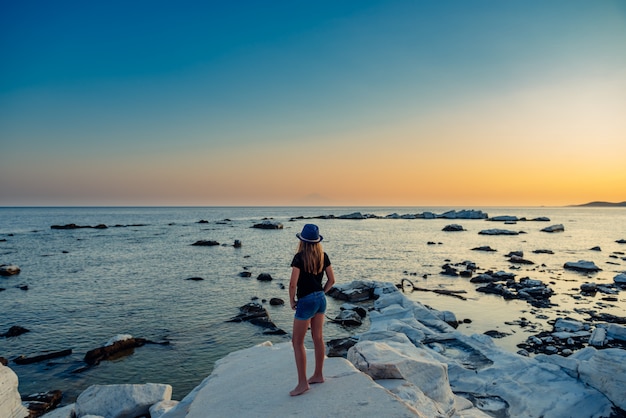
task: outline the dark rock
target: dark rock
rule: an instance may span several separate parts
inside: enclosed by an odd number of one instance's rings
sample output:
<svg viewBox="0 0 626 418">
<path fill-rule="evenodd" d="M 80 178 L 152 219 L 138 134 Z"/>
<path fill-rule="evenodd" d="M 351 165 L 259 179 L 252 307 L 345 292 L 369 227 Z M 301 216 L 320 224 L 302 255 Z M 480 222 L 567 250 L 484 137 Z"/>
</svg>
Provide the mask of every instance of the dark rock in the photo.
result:
<svg viewBox="0 0 626 418">
<path fill-rule="evenodd" d="M 529 265 L 535 264 L 535 263 L 529 260 L 528 260 L 516 255 L 512 255 L 509 260 L 511 263 L 522 264 L 531 264 Z"/>
<path fill-rule="evenodd" d="M 451 232 L 464 231 L 464 229 L 461 225 L 457 224 L 452 224 L 445 226 L 442 231 Z"/>
<path fill-rule="evenodd" d="M 252 228 L 263 229 L 283 229 L 283 224 L 278 222 L 274 222 L 269 220 L 265 220 L 260 223 L 253 225 Z"/>
<path fill-rule="evenodd" d="M 520 232 L 516 231 L 500 229 L 490 229 L 486 230 L 483 230 L 478 233 L 481 235 L 519 235 Z"/>
<path fill-rule="evenodd" d="M 89 365 L 98 365 L 102 360 L 106 360 L 120 354 L 125 351 L 129 351 L 134 348 L 144 346 L 148 341 L 143 338 L 136 338 L 132 337 L 124 340 L 117 341 L 112 344 L 94 349 L 87 352 L 84 357 L 84 361 Z"/>
<path fill-rule="evenodd" d="M 590 261 L 580 260 L 577 262 L 567 262 L 564 264 L 564 268 L 573 270 L 581 272 L 595 272 L 603 270 Z"/>
<path fill-rule="evenodd" d="M 287 333 L 276 326 L 271 320 L 268 311 L 260 304 L 253 302 L 251 302 L 239 308 L 240 313 L 226 322 L 249 322 L 254 325 L 262 327 L 267 330 L 263 334 L 276 335 L 283 335 Z"/>
<path fill-rule="evenodd" d="M 200 240 L 190 245 L 195 246 L 217 246 L 220 244 L 216 241 L 210 240 Z"/>
<path fill-rule="evenodd" d="M 252 273 L 248 271 L 244 271 L 239 273 L 239 276 L 242 277 L 246 278 L 251 277 Z"/>
<path fill-rule="evenodd" d="M 257 276 L 257 280 L 262 281 L 269 281 L 273 280 L 272 276 L 270 274 L 266 273 L 262 273 Z"/>
<path fill-rule="evenodd" d="M 331 321 L 342 325 L 353 326 L 358 326 L 362 325 L 362 318 L 356 311 L 347 309 L 345 310 L 341 310 L 337 316 Z"/>
<path fill-rule="evenodd" d="M 29 418 L 34 418 L 39 417 L 56 408 L 60 403 L 63 396 L 61 390 L 54 390 L 44 393 L 38 393 L 22 397 L 22 401 L 24 405 L 30 412 Z"/>
<path fill-rule="evenodd" d="M 63 230 L 82 229 L 86 228 L 99 229 L 107 229 L 108 227 L 104 224 L 99 224 L 95 226 L 82 226 L 71 223 L 72 224 L 60 225 L 52 225 L 50 229 Z"/>
<path fill-rule="evenodd" d="M 533 253 L 540 254 L 553 254 L 555 253 L 551 250 L 547 249 L 536 249 L 538 250 L 534 250 Z"/>
<path fill-rule="evenodd" d="M 616 240 L 615 242 L 621 244 L 626 244 L 626 239 L 618 239 L 620 240 Z"/>
<path fill-rule="evenodd" d="M 10 276 L 20 274 L 21 270 L 18 266 L 14 265 L 8 265 L 2 264 L 4 265 L 0 265 L 0 276 Z"/>
<path fill-rule="evenodd" d="M 601 247 L 599 246 L 595 246 L 589 249 L 592 251 L 601 251 Z"/>
<path fill-rule="evenodd" d="M 191 278 L 187 278 L 186 280 L 193 281 L 202 281 L 205 279 L 201 277 L 189 277 Z"/>
<path fill-rule="evenodd" d="M 453 276 L 455 277 L 459 275 L 457 269 L 453 267 L 448 264 L 444 264 L 442 267 L 443 270 L 439 273 L 443 275 Z"/>
<path fill-rule="evenodd" d="M 505 333 L 500 331 L 494 330 L 489 330 L 485 332 L 484 333 L 484 334 L 496 339 L 497 339 L 503 338 L 512 334 L 509 333 Z"/>
<path fill-rule="evenodd" d="M 473 248 L 471 249 L 475 251 L 480 251 L 493 252 L 498 251 L 488 246 L 482 246 Z"/>
<path fill-rule="evenodd" d="M 358 339 L 351 337 L 344 338 L 336 339 L 331 340 L 326 343 L 327 349 L 327 357 L 340 357 L 347 358 L 347 354 L 348 350 L 358 342 Z"/>
<path fill-rule="evenodd" d="M 284 300 L 280 298 L 271 298 L 269 302 L 271 306 L 281 306 L 285 304 Z"/>
<path fill-rule="evenodd" d="M 22 365 L 26 364 L 30 364 L 47 360 L 55 358 L 64 357 L 72 354 L 72 349 L 68 349 L 59 351 L 31 357 L 20 356 L 12 360 L 14 363 Z"/>
<path fill-rule="evenodd" d="M 542 232 L 554 233 L 555 232 L 564 232 L 564 226 L 561 224 L 557 224 L 555 225 L 554 225 L 541 229 Z"/>
<path fill-rule="evenodd" d="M 236 248 L 241 248 L 242 246 L 242 242 L 240 240 L 236 240 L 235 239 L 233 247 L 234 246 Z"/>
<path fill-rule="evenodd" d="M 2 366 L 7 366 L 8 364 L 8 360 L 6 358 L 2 357 L 0 357 L 0 364 L 4 365 Z"/>
<path fill-rule="evenodd" d="M 206 224 L 210 223 L 206 220 L 201 220 L 196 223 L 200 224 Z"/>
<path fill-rule="evenodd" d="M 6 338 L 18 336 L 28 332 L 30 332 L 31 331 L 27 329 L 18 325 L 14 325 L 16 326 L 11 326 L 7 332 L 3 334 L 0 334 L 0 337 L 6 337 Z"/>
<path fill-rule="evenodd" d="M 359 284 L 355 286 L 347 289 L 345 289 L 334 286 L 329 290 L 328 295 L 333 298 L 350 302 L 361 302 L 375 299 L 374 293 L 375 287 L 371 283 L 365 282 L 352 282 Z"/>
</svg>

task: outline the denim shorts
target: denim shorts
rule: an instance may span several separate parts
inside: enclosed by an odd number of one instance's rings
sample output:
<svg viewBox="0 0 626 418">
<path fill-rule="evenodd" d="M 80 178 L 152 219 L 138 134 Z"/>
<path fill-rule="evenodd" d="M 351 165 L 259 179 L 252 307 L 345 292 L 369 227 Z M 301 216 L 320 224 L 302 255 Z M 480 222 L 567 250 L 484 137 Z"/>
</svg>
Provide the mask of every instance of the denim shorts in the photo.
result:
<svg viewBox="0 0 626 418">
<path fill-rule="evenodd" d="M 308 320 L 312 318 L 317 314 L 324 314 L 326 310 L 326 299 L 324 291 L 316 291 L 297 300 L 296 308 L 295 319 L 304 320 Z"/>
</svg>

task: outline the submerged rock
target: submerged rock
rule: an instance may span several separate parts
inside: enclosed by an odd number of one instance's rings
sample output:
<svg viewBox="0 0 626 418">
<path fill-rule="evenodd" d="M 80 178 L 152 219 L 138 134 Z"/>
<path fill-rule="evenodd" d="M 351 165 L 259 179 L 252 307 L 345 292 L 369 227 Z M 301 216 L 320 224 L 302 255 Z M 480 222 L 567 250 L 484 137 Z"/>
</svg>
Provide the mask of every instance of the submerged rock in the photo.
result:
<svg viewBox="0 0 626 418">
<path fill-rule="evenodd" d="M 270 220 L 264 220 L 260 223 L 255 224 L 251 227 L 253 228 L 262 229 L 283 229 L 283 224 L 279 222 L 277 222 Z"/>
<path fill-rule="evenodd" d="M 479 233 L 481 235 L 519 235 L 518 231 L 507 230 L 501 229 L 489 229 L 485 230 L 481 230 Z"/>
</svg>

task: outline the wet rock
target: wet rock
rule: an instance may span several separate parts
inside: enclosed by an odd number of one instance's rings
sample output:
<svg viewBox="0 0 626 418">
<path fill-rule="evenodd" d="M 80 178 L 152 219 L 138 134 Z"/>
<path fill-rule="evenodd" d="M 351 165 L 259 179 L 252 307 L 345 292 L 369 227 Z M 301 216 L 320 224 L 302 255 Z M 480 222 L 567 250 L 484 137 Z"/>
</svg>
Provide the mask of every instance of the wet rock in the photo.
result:
<svg viewBox="0 0 626 418">
<path fill-rule="evenodd" d="M 601 247 L 599 246 L 595 246 L 589 249 L 592 251 L 601 251 Z"/>
<path fill-rule="evenodd" d="M 186 280 L 193 281 L 202 281 L 205 279 L 201 277 L 189 277 L 191 278 L 187 278 Z"/>
<path fill-rule="evenodd" d="M 561 224 L 557 224 L 555 225 L 554 225 L 541 229 L 542 232 L 554 233 L 555 232 L 564 232 L 564 226 Z"/>
<path fill-rule="evenodd" d="M 4 265 L 0 265 L 0 276 L 10 276 L 19 274 L 21 271 L 20 267 L 16 265 L 8 265 L 2 264 Z"/>
<path fill-rule="evenodd" d="M 233 246 L 236 248 L 241 248 L 242 246 L 242 242 L 239 240 L 235 240 Z"/>
<path fill-rule="evenodd" d="M 61 390 L 53 390 L 45 393 L 37 393 L 22 397 L 22 403 L 30 412 L 29 418 L 39 417 L 57 407 L 61 401 L 63 396 Z"/>
<path fill-rule="evenodd" d="M 239 273 L 239 276 L 242 277 L 246 278 L 251 277 L 252 273 L 248 271 L 244 271 Z"/>
<path fill-rule="evenodd" d="M 580 260 L 577 262 L 567 262 L 564 264 L 564 268 L 581 272 L 595 272 L 603 270 L 596 266 L 594 262 L 590 261 Z"/>
<path fill-rule="evenodd" d="M 626 239 L 618 239 L 620 240 L 616 240 L 615 242 L 621 244 L 626 244 Z"/>
<path fill-rule="evenodd" d="M 621 273 L 614 276 L 613 280 L 615 284 L 620 286 L 625 287 L 626 285 L 626 275 L 625 273 Z"/>
<path fill-rule="evenodd" d="M 482 246 L 478 247 L 472 248 L 472 250 L 477 251 L 494 252 L 498 251 L 497 250 L 492 248 L 489 246 Z"/>
<path fill-rule="evenodd" d="M 485 331 L 484 334 L 496 339 L 497 339 L 503 338 L 512 334 L 508 333 L 507 333 L 495 330 L 488 330 L 490 331 Z"/>
<path fill-rule="evenodd" d="M 87 352 L 84 357 L 84 362 L 91 366 L 99 364 L 102 360 L 106 360 L 122 354 L 123 352 L 132 350 L 133 348 L 140 347 L 148 343 L 148 340 L 141 338 L 136 338 L 129 335 L 118 335 L 109 340 L 104 346 L 93 349 Z"/>
<path fill-rule="evenodd" d="M 455 277 L 459 275 L 458 270 L 450 265 L 448 264 L 446 264 L 442 266 L 442 271 L 439 273 L 443 275 L 451 276 Z"/>
<path fill-rule="evenodd" d="M 349 326 L 358 326 L 362 325 L 362 318 L 356 311 L 350 310 L 341 310 L 337 316 L 331 321 L 338 324 Z"/>
<path fill-rule="evenodd" d="M 7 366 L 8 364 L 8 360 L 6 358 L 2 357 L 0 357 L 0 364 L 4 365 L 2 366 Z"/>
<path fill-rule="evenodd" d="M 279 298 L 271 298 L 269 302 L 270 305 L 273 306 L 281 306 L 285 304 L 285 302 L 283 299 Z"/>
<path fill-rule="evenodd" d="M 512 255 L 509 259 L 509 260 L 511 263 L 520 264 L 525 264 L 530 265 L 535 264 L 533 261 L 529 260 L 517 255 Z"/>
<path fill-rule="evenodd" d="M 354 281 L 354 282 L 343 284 L 333 286 L 328 293 L 328 296 L 333 298 L 350 302 L 360 302 L 375 299 L 375 293 L 374 295 L 375 286 L 374 282 Z"/>
<path fill-rule="evenodd" d="M 19 336 L 25 333 L 30 332 L 31 331 L 27 329 L 18 325 L 14 325 L 16 326 L 11 326 L 7 332 L 3 334 L 0 334 L 0 337 L 6 337 L 6 338 Z"/>
<path fill-rule="evenodd" d="M 597 284 L 592 282 L 590 283 L 583 283 L 580 287 L 581 292 L 584 294 L 595 294 L 597 291 Z"/>
<path fill-rule="evenodd" d="M 61 225 L 53 225 L 52 224 L 51 229 L 60 230 L 64 230 L 83 229 L 87 228 L 98 229 L 107 229 L 108 227 L 104 224 L 99 224 L 95 226 L 90 226 L 88 225 L 82 226 L 72 223 L 71 224 Z"/>
<path fill-rule="evenodd" d="M 357 338 L 351 336 L 346 338 L 332 339 L 326 343 L 328 357 L 341 357 L 346 358 L 347 356 L 348 350 L 358 342 Z"/>
<path fill-rule="evenodd" d="M 451 224 L 446 226 L 441 230 L 448 232 L 453 232 L 464 231 L 464 229 L 461 225 L 457 224 Z"/>
<path fill-rule="evenodd" d="M 283 335 L 287 333 L 275 325 L 270 318 L 269 312 L 260 303 L 251 302 L 239 308 L 240 313 L 226 322 L 248 322 L 266 329 L 263 334 L 279 335 Z"/>
<path fill-rule="evenodd" d="M 536 249 L 538 250 L 534 250 L 533 253 L 540 254 L 554 254 L 554 251 L 547 249 Z"/>
<path fill-rule="evenodd" d="M 367 216 L 364 215 L 360 212 L 355 212 L 353 213 L 338 216 L 337 218 L 340 219 L 351 219 L 356 220 L 367 219 Z"/>
<path fill-rule="evenodd" d="M 267 273 L 262 273 L 257 276 L 257 280 L 262 281 L 272 281 L 273 279 L 271 275 Z"/>
<path fill-rule="evenodd" d="M 507 230 L 501 229 L 489 229 L 485 230 L 481 230 L 479 233 L 481 235 L 519 235 L 518 231 Z"/>
<path fill-rule="evenodd" d="M 216 246 L 220 245 L 219 242 L 212 240 L 199 240 L 190 245 L 195 246 Z"/>
<path fill-rule="evenodd" d="M 501 216 L 497 216 L 486 219 L 489 221 L 500 222 L 516 222 L 520 220 L 517 216 L 503 215 Z"/>
<path fill-rule="evenodd" d="M 260 223 L 255 224 L 251 227 L 253 228 L 262 229 L 283 229 L 283 225 L 282 223 L 269 220 L 264 220 Z"/>
<path fill-rule="evenodd" d="M 72 349 L 67 349 L 59 351 L 44 354 L 30 357 L 20 356 L 12 360 L 14 363 L 22 365 L 26 364 L 30 364 L 47 360 L 57 358 L 64 357 L 72 354 Z"/>
</svg>

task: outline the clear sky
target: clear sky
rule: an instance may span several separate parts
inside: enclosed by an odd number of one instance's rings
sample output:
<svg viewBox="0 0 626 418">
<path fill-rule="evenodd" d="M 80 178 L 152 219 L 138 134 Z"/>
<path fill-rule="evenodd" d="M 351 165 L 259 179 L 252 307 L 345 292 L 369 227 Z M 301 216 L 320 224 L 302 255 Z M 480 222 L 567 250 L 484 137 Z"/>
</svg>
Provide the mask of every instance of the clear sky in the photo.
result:
<svg viewBox="0 0 626 418">
<path fill-rule="evenodd" d="M 0 205 L 391 205 L 434 206 L 555 205 L 626 200 L 626 1 L 531 0 L 281 1 L 1 1 L 0 6 Z"/>
</svg>

